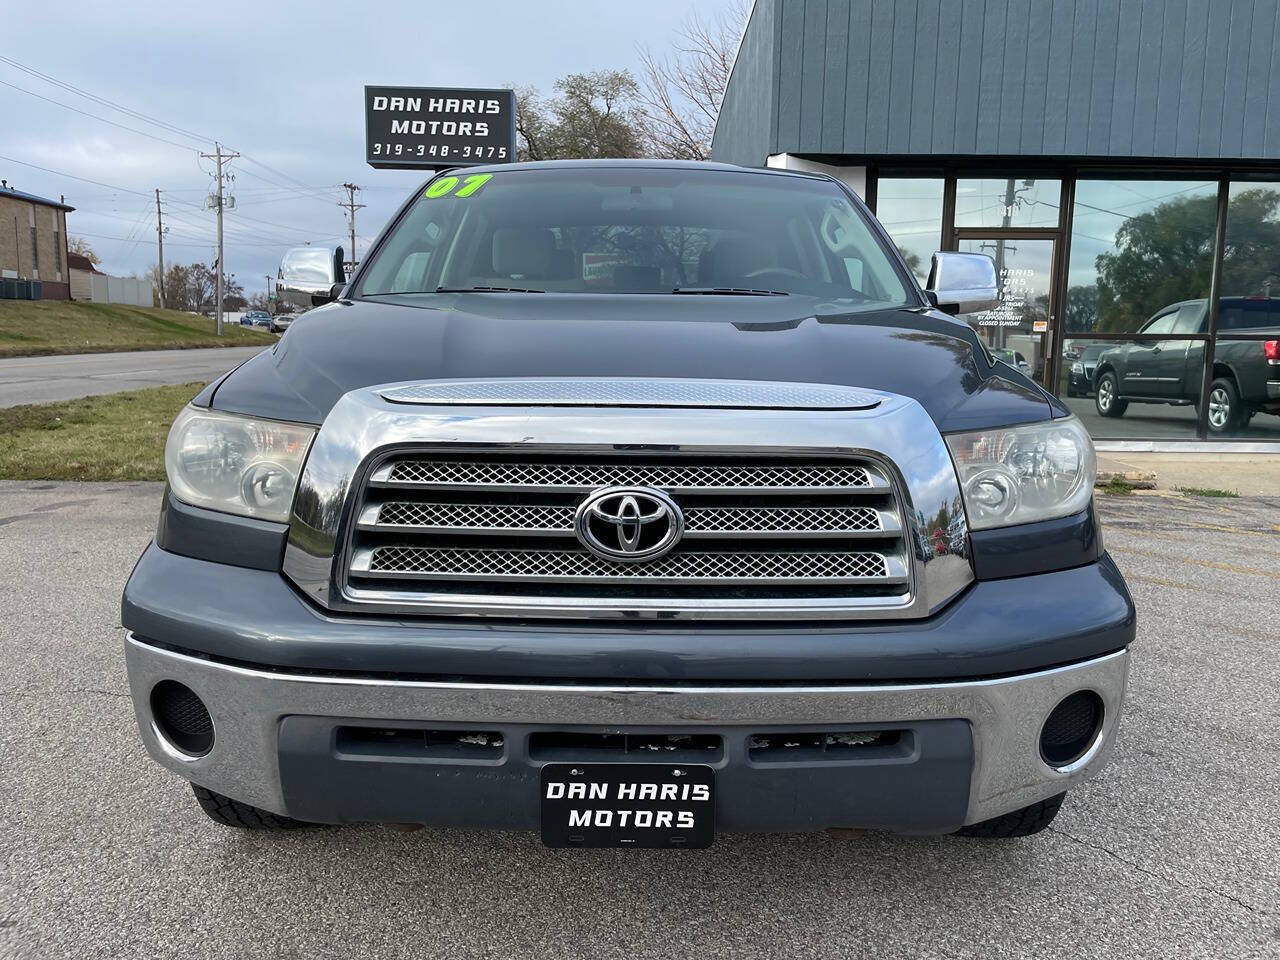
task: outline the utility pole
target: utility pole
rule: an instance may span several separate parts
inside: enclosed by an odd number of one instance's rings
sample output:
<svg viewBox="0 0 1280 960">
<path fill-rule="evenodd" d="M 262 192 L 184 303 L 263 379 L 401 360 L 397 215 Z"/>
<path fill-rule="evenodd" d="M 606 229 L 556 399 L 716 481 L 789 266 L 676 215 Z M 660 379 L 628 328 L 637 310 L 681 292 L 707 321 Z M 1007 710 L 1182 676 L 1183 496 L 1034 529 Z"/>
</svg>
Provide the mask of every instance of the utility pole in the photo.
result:
<svg viewBox="0 0 1280 960">
<path fill-rule="evenodd" d="M 166 307 L 165 290 L 165 276 L 163 254 L 163 227 L 159 188 L 155 192 L 157 224 L 158 266 L 159 300 L 161 309 Z"/>
<path fill-rule="evenodd" d="M 272 278 L 270 274 L 264 275 L 266 280 L 266 291 L 268 303 L 267 304 L 267 312 L 271 315 L 275 314 L 271 301 L 271 282 Z"/>
<path fill-rule="evenodd" d="M 223 281 L 225 262 L 224 258 L 223 229 L 224 194 L 223 163 L 240 156 L 237 152 L 224 153 L 219 143 L 215 143 L 215 154 L 201 153 L 201 158 L 216 159 L 216 198 L 211 198 L 216 209 L 217 225 L 217 258 L 215 272 L 215 331 L 217 336 L 222 336 L 224 285 Z"/>
<path fill-rule="evenodd" d="M 348 191 L 348 201 L 339 201 L 338 205 L 348 209 L 350 237 L 349 263 L 352 269 L 357 262 L 355 244 L 355 211 L 367 205 L 355 203 L 355 193 L 361 189 L 358 185 L 347 182 L 342 185 Z"/>
</svg>

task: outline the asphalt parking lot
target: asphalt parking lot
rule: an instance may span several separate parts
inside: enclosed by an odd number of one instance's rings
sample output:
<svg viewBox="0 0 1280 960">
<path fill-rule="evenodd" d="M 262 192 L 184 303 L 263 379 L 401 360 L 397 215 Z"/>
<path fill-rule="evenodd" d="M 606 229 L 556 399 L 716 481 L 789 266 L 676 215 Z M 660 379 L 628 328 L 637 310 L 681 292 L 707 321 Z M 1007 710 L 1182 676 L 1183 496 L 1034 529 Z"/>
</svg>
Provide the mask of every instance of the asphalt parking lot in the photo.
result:
<svg viewBox="0 0 1280 960">
<path fill-rule="evenodd" d="M 0 956 L 25 958 L 394 957 L 864 957 L 1275 958 L 1280 951 L 1280 497 L 1206 501 L 1167 496 L 1104 499 L 1107 545 L 1126 574 L 1141 612 L 1129 703 L 1113 764 L 1100 777 L 1073 792 L 1050 831 L 1023 841 L 812 835 L 723 836 L 708 852 L 548 851 L 532 834 L 399 832 L 369 826 L 254 835 L 216 826 L 202 816 L 185 784 L 149 761 L 138 740 L 124 672 L 118 598 L 132 564 L 153 531 L 160 488 L 153 484 L 4 483 L 0 485 L 0 661 L 8 678 L 0 689 Z"/>
</svg>

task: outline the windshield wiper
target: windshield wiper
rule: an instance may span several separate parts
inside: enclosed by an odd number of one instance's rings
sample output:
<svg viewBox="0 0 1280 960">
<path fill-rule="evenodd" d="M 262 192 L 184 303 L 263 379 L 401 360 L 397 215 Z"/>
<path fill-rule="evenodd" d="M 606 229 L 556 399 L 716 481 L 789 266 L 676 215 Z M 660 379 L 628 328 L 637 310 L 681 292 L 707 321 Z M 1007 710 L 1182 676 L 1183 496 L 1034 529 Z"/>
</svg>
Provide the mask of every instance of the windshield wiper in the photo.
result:
<svg viewBox="0 0 1280 960">
<path fill-rule="evenodd" d="M 728 287 L 675 287 L 671 293 L 678 295 L 719 295 L 742 296 L 789 296 L 789 292 L 765 289 Z"/>
<path fill-rule="evenodd" d="M 450 293 L 479 292 L 494 293 L 498 292 L 507 293 L 523 293 L 540 294 L 546 292 L 540 289 L 516 287 L 495 286 L 452 287 L 441 286 L 436 288 L 435 293 Z"/>
</svg>

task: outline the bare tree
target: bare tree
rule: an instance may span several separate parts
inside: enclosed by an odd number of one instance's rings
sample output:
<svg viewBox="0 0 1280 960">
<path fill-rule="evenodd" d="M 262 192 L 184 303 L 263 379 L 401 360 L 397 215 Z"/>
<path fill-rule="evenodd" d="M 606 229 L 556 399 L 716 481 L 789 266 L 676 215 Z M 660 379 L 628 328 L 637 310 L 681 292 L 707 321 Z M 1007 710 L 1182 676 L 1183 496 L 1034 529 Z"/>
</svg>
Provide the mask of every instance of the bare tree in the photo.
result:
<svg viewBox="0 0 1280 960">
<path fill-rule="evenodd" d="M 101 259 L 92 248 L 88 240 L 82 237 L 74 235 L 69 235 L 67 241 L 67 247 L 68 253 L 82 256 L 90 262 L 95 267 L 101 263 Z"/>
<path fill-rule="evenodd" d="M 658 157 L 705 160 L 710 158 L 712 136 L 749 8 L 746 0 L 735 0 L 728 10 L 709 22 L 693 14 L 679 29 L 674 51 L 660 55 L 647 48 L 640 52 L 642 68 L 640 102 L 645 116 L 651 148 Z"/>
</svg>

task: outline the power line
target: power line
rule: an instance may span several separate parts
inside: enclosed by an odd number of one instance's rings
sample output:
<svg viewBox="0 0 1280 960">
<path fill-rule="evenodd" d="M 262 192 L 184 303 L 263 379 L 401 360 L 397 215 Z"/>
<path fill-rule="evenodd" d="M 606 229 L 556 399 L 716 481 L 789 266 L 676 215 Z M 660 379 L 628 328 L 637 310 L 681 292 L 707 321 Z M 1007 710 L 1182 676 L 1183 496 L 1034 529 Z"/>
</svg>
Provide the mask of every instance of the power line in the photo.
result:
<svg viewBox="0 0 1280 960">
<path fill-rule="evenodd" d="M 0 154 L 0 159 L 27 167 L 70 179 L 88 183 L 139 196 L 150 198 L 151 194 L 87 178 L 81 177 L 6 156 Z"/>
<path fill-rule="evenodd" d="M 167 130 L 206 143 L 213 142 L 213 138 L 187 130 L 170 123 L 151 116 L 90 92 L 81 88 L 48 75 L 8 57 L 0 56 L 0 61 L 30 75 L 95 102 Z"/>
<path fill-rule="evenodd" d="M 195 151 L 196 147 L 171 140 L 97 115 L 8 82 L 0 79 L 0 84 L 39 99 L 65 108 L 79 114 L 156 141 L 177 147 L 185 151 Z"/>
</svg>

